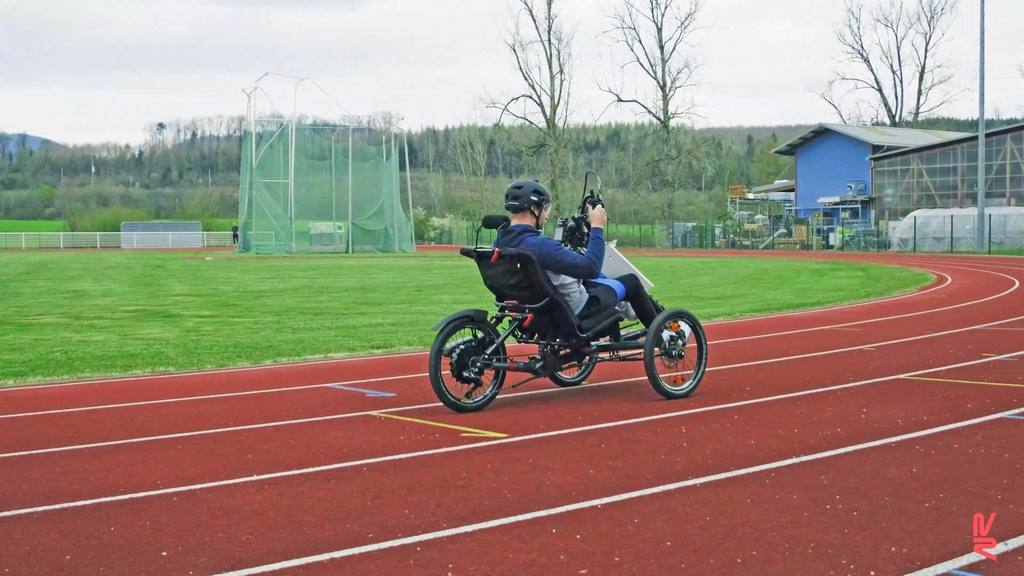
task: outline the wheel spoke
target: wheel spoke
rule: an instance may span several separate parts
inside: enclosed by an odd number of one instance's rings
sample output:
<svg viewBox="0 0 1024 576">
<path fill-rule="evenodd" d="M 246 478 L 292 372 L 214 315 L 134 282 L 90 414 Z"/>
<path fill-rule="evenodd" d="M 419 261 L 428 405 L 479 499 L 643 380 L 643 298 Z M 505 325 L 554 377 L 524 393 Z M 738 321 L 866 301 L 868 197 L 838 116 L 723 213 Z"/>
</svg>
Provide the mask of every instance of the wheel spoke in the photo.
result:
<svg viewBox="0 0 1024 576">
<path fill-rule="evenodd" d="M 698 385 L 703 375 L 706 351 L 706 342 L 702 331 L 689 314 L 679 311 L 678 315 L 669 316 L 660 320 L 657 326 L 652 326 L 650 337 L 656 338 L 653 351 L 655 357 L 647 360 L 648 375 L 656 389 L 660 386 L 672 395 L 687 394 Z"/>
</svg>

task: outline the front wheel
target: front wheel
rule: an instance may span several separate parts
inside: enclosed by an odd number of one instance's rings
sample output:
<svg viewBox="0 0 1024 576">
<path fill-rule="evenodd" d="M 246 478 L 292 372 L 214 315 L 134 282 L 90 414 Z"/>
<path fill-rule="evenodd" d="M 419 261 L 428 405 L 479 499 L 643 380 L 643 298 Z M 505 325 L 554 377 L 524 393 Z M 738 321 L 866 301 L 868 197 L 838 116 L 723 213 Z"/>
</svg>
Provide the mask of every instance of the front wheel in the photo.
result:
<svg viewBox="0 0 1024 576">
<path fill-rule="evenodd" d="M 667 399 L 675 399 L 688 397 L 697 389 L 704 375 L 707 363 L 707 339 L 701 324 L 690 312 L 679 308 L 662 311 L 652 323 L 648 332 L 644 349 L 644 364 L 647 377 L 654 390 Z"/>
<path fill-rule="evenodd" d="M 505 377 L 505 371 L 498 369 L 482 370 L 477 363 L 482 358 L 494 362 L 507 361 L 506 347 L 502 341 L 489 356 L 485 352 L 499 340 L 500 336 L 494 326 L 487 322 L 469 318 L 460 318 L 443 326 L 436 337 L 430 351 L 428 363 L 429 377 L 432 389 L 439 400 L 451 410 L 462 413 L 482 410 L 494 400 L 500 391 Z"/>
</svg>

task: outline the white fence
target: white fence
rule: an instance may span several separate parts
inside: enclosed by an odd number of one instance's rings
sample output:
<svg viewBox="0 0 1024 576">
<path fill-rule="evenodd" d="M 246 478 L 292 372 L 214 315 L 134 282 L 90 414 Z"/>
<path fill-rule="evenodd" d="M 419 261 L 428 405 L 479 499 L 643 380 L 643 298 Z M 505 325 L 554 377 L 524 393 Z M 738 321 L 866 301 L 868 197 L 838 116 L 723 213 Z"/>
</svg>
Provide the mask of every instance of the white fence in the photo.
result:
<svg viewBox="0 0 1024 576">
<path fill-rule="evenodd" d="M 58 233 L 0 233 L 0 250 L 51 249 L 62 249 L 89 248 L 93 249 L 112 248 L 138 249 L 147 248 L 165 248 L 229 247 L 233 245 L 231 232 L 135 232 L 131 233 L 111 232 L 60 232 Z"/>
</svg>

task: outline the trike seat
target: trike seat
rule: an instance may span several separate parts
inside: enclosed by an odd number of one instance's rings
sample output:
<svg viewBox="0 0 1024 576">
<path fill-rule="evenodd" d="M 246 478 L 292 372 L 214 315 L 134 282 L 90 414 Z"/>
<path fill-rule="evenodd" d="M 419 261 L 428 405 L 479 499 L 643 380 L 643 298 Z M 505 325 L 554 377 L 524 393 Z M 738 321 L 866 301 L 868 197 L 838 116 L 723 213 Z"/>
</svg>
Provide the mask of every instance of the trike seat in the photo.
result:
<svg viewBox="0 0 1024 576">
<path fill-rule="evenodd" d="M 495 297 L 495 304 L 501 309 L 519 313 L 531 313 L 535 315 L 527 328 L 535 336 L 548 340 L 591 340 L 607 335 L 610 329 L 624 318 L 615 307 L 606 309 L 595 315 L 581 320 L 575 315 L 538 264 L 531 252 L 513 248 L 465 248 L 460 250 L 460 254 L 475 260 L 485 285 Z"/>
</svg>

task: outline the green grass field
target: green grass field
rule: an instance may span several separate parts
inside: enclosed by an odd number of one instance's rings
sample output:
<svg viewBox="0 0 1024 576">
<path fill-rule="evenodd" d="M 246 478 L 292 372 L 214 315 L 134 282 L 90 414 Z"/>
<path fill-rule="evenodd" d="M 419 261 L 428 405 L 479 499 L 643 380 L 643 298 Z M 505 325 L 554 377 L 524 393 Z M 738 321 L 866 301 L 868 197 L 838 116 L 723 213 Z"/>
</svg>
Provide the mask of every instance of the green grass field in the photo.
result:
<svg viewBox="0 0 1024 576">
<path fill-rule="evenodd" d="M 435 333 L 429 328 L 445 315 L 463 308 L 492 309 L 493 297 L 486 291 L 472 262 L 456 254 L 420 254 L 397 256 L 252 256 L 227 253 L 141 252 L 0 252 L 0 383 L 7 383 L 226 366 L 345 354 L 428 348 Z M 636 257 L 632 261 L 656 284 L 652 292 L 664 305 L 689 308 L 703 320 L 805 308 L 887 295 L 915 288 L 931 281 L 926 273 L 898 268 L 850 263 L 748 258 L 696 258 Z"/>
<path fill-rule="evenodd" d="M 59 232 L 66 231 L 66 226 L 64 221 L 60 220 L 0 220 L 0 232 Z"/>
</svg>

